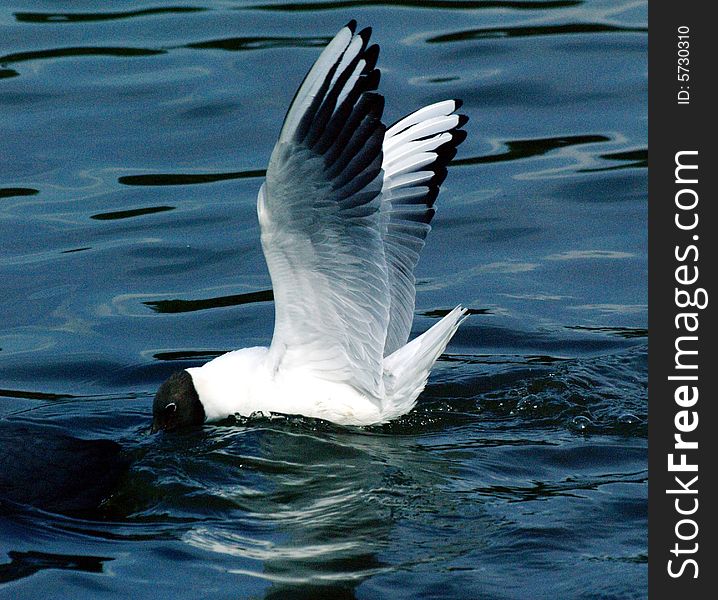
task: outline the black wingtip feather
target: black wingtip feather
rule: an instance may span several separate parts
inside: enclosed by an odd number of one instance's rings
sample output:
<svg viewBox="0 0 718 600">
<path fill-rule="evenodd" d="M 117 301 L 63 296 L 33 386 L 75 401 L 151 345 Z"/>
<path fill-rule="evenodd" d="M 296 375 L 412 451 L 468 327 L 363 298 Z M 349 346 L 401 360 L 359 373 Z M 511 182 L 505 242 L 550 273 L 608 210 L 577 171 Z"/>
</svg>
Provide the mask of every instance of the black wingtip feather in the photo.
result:
<svg viewBox="0 0 718 600">
<path fill-rule="evenodd" d="M 439 187 L 447 177 L 447 166 L 456 155 L 459 145 L 467 138 L 467 131 L 455 128 L 451 130 L 452 138 L 447 142 L 436 149 L 437 158 L 433 165 L 434 175 L 430 181 L 430 188 L 436 187 L 436 192 L 431 199 L 431 191 L 426 200 L 432 199 L 427 202 L 427 206 L 431 206 L 438 195 Z M 462 124 L 460 119 L 458 127 Z"/>
<path fill-rule="evenodd" d="M 357 22 L 355 19 L 351 19 L 345 26 L 347 28 L 354 34 L 357 26 Z"/>
<path fill-rule="evenodd" d="M 432 208 L 438 196 L 440 190 L 440 186 L 430 181 L 429 186 L 429 191 L 426 196 L 424 202 L 428 208 Z"/>
<path fill-rule="evenodd" d="M 347 149 L 347 146 L 366 115 L 373 112 L 380 120 L 383 107 L 383 97 L 381 106 L 377 105 L 375 100 L 380 94 L 371 92 L 372 82 L 368 76 L 362 76 L 353 90 L 332 117 L 318 145 L 324 155 L 326 167 L 331 167 Z"/>
<path fill-rule="evenodd" d="M 440 146 L 433 151 L 438 155 L 434 164 L 438 167 L 442 167 L 448 164 L 456 155 L 458 146 L 466 139 L 468 133 L 464 130 L 454 129 L 450 132 L 453 138 Z"/>
<path fill-rule="evenodd" d="M 368 42 L 371 36 L 372 32 L 373 31 L 371 27 L 366 27 L 366 28 L 362 30 L 357 34 L 363 39 L 365 47 Z"/>
<path fill-rule="evenodd" d="M 459 99 L 454 99 L 455 107 L 454 106 L 454 111 L 458 110 L 459 109 L 463 106 L 464 103 L 463 100 Z"/>
<path fill-rule="evenodd" d="M 363 98 L 368 104 L 371 108 L 371 111 L 379 117 L 377 118 L 381 118 L 385 104 L 385 100 L 383 95 L 379 93 L 372 91 L 368 91 L 363 94 Z"/>
<path fill-rule="evenodd" d="M 332 196 L 339 202 L 352 196 L 376 180 L 381 171 L 381 165 L 382 155 L 380 149 L 373 161 L 360 172 L 347 177 L 345 172 L 333 182 L 334 191 Z M 374 147 L 374 151 L 381 142 L 373 138 L 369 141 Z M 380 186 L 375 190 L 375 194 L 379 194 Z M 354 203 L 354 198 L 352 198 L 351 205 Z"/>
<path fill-rule="evenodd" d="M 374 69 L 376 65 L 379 56 L 380 48 L 378 44 L 373 44 L 367 48 L 364 52 L 363 57 L 366 62 L 366 65 L 363 72 L 368 72 Z"/>
<path fill-rule="evenodd" d="M 452 135 L 452 140 L 447 143 L 455 146 L 453 147 L 458 147 L 466 138 L 468 134 L 465 130 L 461 129 L 456 129 L 451 131 Z"/>
<path fill-rule="evenodd" d="M 378 69 L 374 69 L 363 76 L 362 86 L 362 90 L 369 92 L 378 89 L 381 77 L 381 71 Z"/>
<path fill-rule="evenodd" d="M 436 211 L 433 207 L 421 207 L 420 210 L 405 210 L 401 212 L 400 220 L 404 222 L 429 224 L 431 221 Z"/>
<path fill-rule="evenodd" d="M 434 167 L 434 175 L 430 181 L 430 185 L 433 186 L 440 187 L 446 178 L 448 173 L 446 166 L 442 165 Z"/>
<path fill-rule="evenodd" d="M 368 139 L 380 129 L 382 140 L 385 128 L 381 123 L 381 119 L 384 107 L 384 99 L 382 95 L 374 92 L 365 92 L 360 97 L 340 133 L 334 141 L 331 148 L 325 153 L 325 163 L 328 175 L 333 178 L 345 172 L 346 167 L 367 143 Z"/>
<path fill-rule="evenodd" d="M 463 127 L 469 120 L 468 116 L 464 114 L 459 114 L 458 117 L 459 117 L 459 121 L 457 126 L 455 127 L 459 128 Z"/>
<path fill-rule="evenodd" d="M 449 163 L 455 156 L 457 152 L 457 148 L 453 145 L 452 141 L 445 145 L 445 146 L 438 150 L 438 156 L 437 161 L 445 165 Z"/>
</svg>

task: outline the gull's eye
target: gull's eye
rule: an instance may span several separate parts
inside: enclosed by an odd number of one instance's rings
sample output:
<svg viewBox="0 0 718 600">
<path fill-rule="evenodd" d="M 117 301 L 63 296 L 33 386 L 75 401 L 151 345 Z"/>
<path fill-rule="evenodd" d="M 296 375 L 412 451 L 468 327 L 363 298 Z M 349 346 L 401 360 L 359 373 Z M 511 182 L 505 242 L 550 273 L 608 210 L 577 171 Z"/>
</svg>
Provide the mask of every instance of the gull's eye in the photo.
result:
<svg viewBox="0 0 718 600">
<path fill-rule="evenodd" d="M 165 413 L 169 414 L 174 413 L 175 413 L 177 409 L 177 405 L 173 402 L 166 405 L 164 409 Z"/>
</svg>

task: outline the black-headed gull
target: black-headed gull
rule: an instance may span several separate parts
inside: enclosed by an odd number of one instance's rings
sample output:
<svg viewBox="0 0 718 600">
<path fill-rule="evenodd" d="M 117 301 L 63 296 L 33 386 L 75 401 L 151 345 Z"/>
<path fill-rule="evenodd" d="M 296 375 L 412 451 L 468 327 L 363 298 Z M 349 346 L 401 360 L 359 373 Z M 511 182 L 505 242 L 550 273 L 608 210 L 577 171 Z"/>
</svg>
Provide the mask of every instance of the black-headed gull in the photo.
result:
<svg viewBox="0 0 718 600">
<path fill-rule="evenodd" d="M 158 389 L 153 406 L 153 430 L 220 420 L 232 415 L 250 416 L 256 412 L 295 414 L 358 426 L 388 422 L 410 411 L 426 384 L 432 366 L 445 349 L 467 311 L 459 305 L 426 332 L 408 343 L 415 305 L 415 268 L 435 211 L 433 205 L 446 173 L 446 166 L 466 136 L 460 128 L 468 120 L 455 112 L 462 103 L 450 99 L 422 108 L 387 128 L 381 121 L 385 99 L 379 94 L 378 45 L 368 46 L 370 28 L 356 33 L 354 20 L 338 32 L 309 71 L 290 106 L 258 195 L 257 206 L 262 246 L 273 285 L 275 304 L 275 327 L 270 347 L 254 347 L 229 352 L 199 367 L 175 373 Z"/>
</svg>

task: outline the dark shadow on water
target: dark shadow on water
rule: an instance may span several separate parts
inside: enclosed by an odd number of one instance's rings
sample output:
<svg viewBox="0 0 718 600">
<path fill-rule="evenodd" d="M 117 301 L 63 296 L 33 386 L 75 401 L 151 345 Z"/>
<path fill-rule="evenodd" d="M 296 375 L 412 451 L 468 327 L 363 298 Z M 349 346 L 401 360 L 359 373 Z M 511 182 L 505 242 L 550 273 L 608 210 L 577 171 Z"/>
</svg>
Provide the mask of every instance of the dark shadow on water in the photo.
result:
<svg viewBox="0 0 718 600">
<path fill-rule="evenodd" d="M 120 445 L 108 439 L 86 440 L 61 433 L 53 428 L 9 421 L 0 421 L 0 505 L 11 511 L 11 505 L 29 506 L 50 512 L 82 517 L 96 515 L 101 503 L 113 492 L 131 462 L 123 453 Z"/>
<path fill-rule="evenodd" d="M 527 10 L 556 9 L 581 5 L 583 0 L 523 0 L 430 0 L 426 1 L 420 0 L 346 0 L 343 1 L 269 4 L 257 4 L 246 8 L 253 10 L 262 10 L 282 12 L 296 12 L 330 10 L 342 10 L 355 7 L 363 7 L 382 6 L 426 9 L 459 10 L 495 9 Z"/>
<path fill-rule="evenodd" d="M 37 195 L 39 192 L 39 190 L 32 188 L 0 188 L 0 198 Z"/>
<path fill-rule="evenodd" d="M 266 172 L 263 170 L 252 170 L 236 172 L 224 173 L 186 174 L 151 174 L 123 176 L 117 179 L 120 184 L 132 186 L 161 186 L 201 184 L 210 183 L 227 180 L 264 177 Z"/>
<path fill-rule="evenodd" d="M 232 38 L 227 38 L 187 44 L 185 47 L 195 49 L 217 49 L 229 51 L 242 51 L 261 50 L 275 48 L 322 48 L 332 39 L 328 37 L 234 37 Z"/>
<path fill-rule="evenodd" d="M 452 309 L 436 309 L 422 312 L 421 315 L 426 317 L 435 318 L 442 318 L 450 313 Z M 493 314 L 491 310 L 483 308 L 482 309 L 476 308 L 466 308 L 466 314 L 471 315 L 488 315 Z"/>
<path fill-rule="evenodd" d="M 213 351 L 209 350 L 205 351 L 198 351 L 187 350 L 183 351 L 165 352 L 160 352 L 153 354 L 153 358 L 162 361 L 182 361 L 205 360 L 210 360 L 223 354 L 227 351 L 221 350 Z"/>
<path fill-rule="evenodd" d="M 261 291 L 203 299 L 193 300 L 186 300 L 178 299 L 142 302 L 144 305 L 148 306 L 154 311 L 160 313 L 183 313 L 209 309 L 227 307 L 260 302 L 270 302 L 274 299 L 272 290 L 263 290 Z"/>
<path fill-rule="evenodd" d="M 47 569 L 56 569 L 78 571 L 92 573 L 102 573 L 104 569 L 104 563 L 115 559 L 108 557 L 103 557 L 76 555 L 56 554 L 34 551 L 21 552 L 11 551 L 7 553 L 11 562 L 0 564 L 0 583 L 7 583 L 25 578 Z"/>
<path fill-rule="evenodd" d="M 68 254 L 85 251 L 90 250 L 93 248 L 91 247 L 78 247 L 80 248 L 75 248 L 61 251 L 61 254 Z"/>
<path fill-rule="evenodd" d="M 440 357 L 439 361 L 442 363 L 454 363 L 466 365 L 495 365 L 499 363 L 503 366 L 530 364 L 550 365 L 564 361 L 572 360 L 572 358 L 547 355 L 542 354 L 538 355 L 525 354 L 513 356 L 507 355 L 484 355 L 474 354 L 470 355 L 454 354 L 445 354 Z"/>
<path fill-rule="evenodd" d="M 209 9 L 198 7 L 188 7 L 178 6 L 176 7 L 160 7 L 129 11 L 81 13 L 18 12 L 13 15 L 18 22 L 31 23 L 39 24 L 44 23 L 54 24 L 61 23 L 81 23 L 125 19 L 158 15 L 167 14 L 174 14 L 204 12 Z"/>
<path fill-rule="evenodd" d="M 610 335 L 614 335 L 628 339 L 637 338 L 644 338 L 648 336 L 648 330 L 644 328 L 630 327 L 588 326 L 566 326 L 566 328 L 571 330 L 592 332 L 605 333 Z"/>
<path fill-rule="evenodd" d="M 165 54 L 165 50 L 148 49 L 144 48 L 112 47 L 69 47 L 23 52 L 18 52 L 0 56 L 0 64 L 13 63 L 45 59 L 51 59 L 67 57 L 90 56 L 129 57 L 151 56 Z"/>
<path fill-rule="evenodd" d="M 427 39 L 426 43 L 447 43 L 483 39 L 507 38 L 512 37 L 526 37 L 593 33 L 615 33 L 619 32 L 638 33 L 646 33 L 648 28 L 636 27 L 627 27 L 596 23 L 569 23 L 567 24 L 525 27 L 488 28 L 465 30 L 433 37 Z"/>
<path fill-rule="evenodd" d="M 58 400 L 78 397 L 68 394 L 60 394 L 22 390 L 0 389 L 0 397 L 17 398 L 37 400 Z"/>
<path fill-rule="evenodd" d="M 91 216 L 90 218 L 96 220 L 115 220 L 131 218 L 139 216 L 174 210 L 176 208 L 172 206 L 158 206 L 156 207 L 150 207 L 103 213 L 99 213 Z"/>
</svg>

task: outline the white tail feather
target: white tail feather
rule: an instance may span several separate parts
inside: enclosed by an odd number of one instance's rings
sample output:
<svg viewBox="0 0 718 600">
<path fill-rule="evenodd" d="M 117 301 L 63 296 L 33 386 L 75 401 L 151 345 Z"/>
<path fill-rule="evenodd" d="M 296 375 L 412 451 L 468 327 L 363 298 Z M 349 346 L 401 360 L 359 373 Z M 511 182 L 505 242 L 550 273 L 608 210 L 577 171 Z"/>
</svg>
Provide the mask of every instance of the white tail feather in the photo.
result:
<svg viewBox="0 0 718 600">
<path fill-rule="evenodd" d="M 431 369 L 464 319 L 467 311 L 464 307 L 457 306 L 427 331 L 383 359 L 383 364 L 386 395 L 385 404 L 382 409 L 382 421 L 388 421 L 394 419 L 410 411 L 426 385 Z"/>
</svg>

